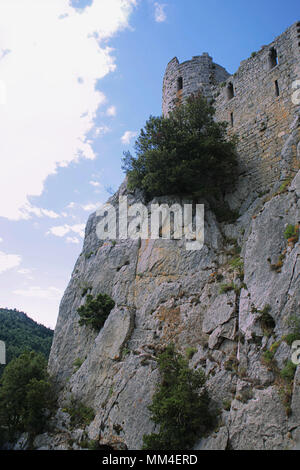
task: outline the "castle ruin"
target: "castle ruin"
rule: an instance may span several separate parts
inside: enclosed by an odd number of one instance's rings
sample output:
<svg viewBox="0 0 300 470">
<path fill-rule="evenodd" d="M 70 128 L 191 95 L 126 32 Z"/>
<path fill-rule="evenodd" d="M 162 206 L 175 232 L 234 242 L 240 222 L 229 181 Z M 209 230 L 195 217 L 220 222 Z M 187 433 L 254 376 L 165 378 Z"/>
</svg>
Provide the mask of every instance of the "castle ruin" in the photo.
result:
<svg viewBox="0 0 300 470">
<path fill-rule="evenodd" d="M 262 46 L 260 51 L 252 53 L 251 57 L 243 61 L 235 74 L 231 75 L 221 66 L 214 63 L 212 58 L 206 53 L 202 54 L 180 64 L 176 57 L 171 60 L 167 66 L 163 81 L 163 94 L 162 107 L 165 116 L 178 104 L 192 94 L 200 92 L 209 99 L 213 99 L 216 112 L 216 120 L 229 122 L 228 133 L 237 135 L 239 139 L 238 148 L 240 159 L 240 174 L 251 180 L 251 187 L 259 192 L 264 192 L 277 181 L 283 181 L 296 171 L 299 167 L 300 154 L 299 142 L 300 126 L 299 119 L 300 101 L 299 97 L 300 79 L 300 22 L 296 22 L 270 44 Z"/>
</svg>

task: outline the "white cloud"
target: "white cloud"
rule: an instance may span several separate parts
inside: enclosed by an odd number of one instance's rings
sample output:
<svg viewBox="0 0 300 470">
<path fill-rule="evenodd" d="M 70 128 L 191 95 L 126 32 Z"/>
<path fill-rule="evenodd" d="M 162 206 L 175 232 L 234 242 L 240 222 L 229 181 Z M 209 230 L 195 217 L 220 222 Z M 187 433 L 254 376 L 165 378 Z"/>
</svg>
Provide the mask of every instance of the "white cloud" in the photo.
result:
<svg viewBox="0 0 300 470">
<path fill-rule="evenodd" d="M 70 209 L 81 209 L 87 212 L 91 212 L 96 210 L 97 209 L 103 204 L 102 202 L 94 203 L 81 204 L 73 202 L 70 202 L 67 207 Z M 95 185 L 98 186 L 98 185 L 99 184 Z"/>
<path fill-rule="evenodd" d="M 4 241 L 3 240 L 0 236 L 0 243 Z"/>
<path fill-rule="evenodd" d="M 106 112 L 107 116 L 115 117 L 116 115 L 116 107 L 114 106 L 110 106 L 107 110 Z"/>
<path fill-rule="evenodd" d="M 128 27 L 128 20 L 136 0 L 108 0 L 94 1 L 91 6 L 79 11 L 71 7 L 69 0 L 0 0 L 0 42 L 2 50 L 0 57 L 0 75 L 6 91 L 6 100 L 0 107 L 1 136 L 0 147 L 1 162 L 0 181 L 0 216 L 15 220 L 30 217 L 34 212 L 28 210 L 28 196 L 38 196 L 42 193 L 47 176 L 55 173 L 58 167 L 67 165 L 80 157 L 92 160 L 95 156 L 90 142 L 84 137 L 92 129 L 98 107 L 105 102 L 105 95 L 95 89 L 96 81 L 116 69 L 112 50 L 107 44 L 106 40 L 112 37 L 115 33 Z"/>
<path fill-rule="evenodd" d="M 24 289 L 18 289 L 14 291 L 13 290 L 13 294 L 19 295 L 25 297 L 39 298 L 40 299 L 55 300 L 60 299 L 63 294 L 63 290 L 50 286 L 52 287 L 46 288 L 42 288 L 38 286 L 31 286 L 31 287 Z"/>
<path fill-rule="evenodd" d="M 121 142 L 125 145 L 129 145 L 131 140 L 137 136 L 137 132 L 131 131 L 126 131 L 121 138 Z"/>
<path fill-rule="evenodd" d="M 79 244 L 80 242 L 80 240 L 78 238 L 74 237 L 67 237 L 66 240 L 67 243 L 75 244 Z"/>
<path fill-rule="evenodd" d="M 82 205 L 81 206 L 84 211 L 91 212 L 96 210 L 103 204 L 101 203 L 88 203 L 90 204 Z"/>
<path fill-rule="evenodd" d="M 154 6 L 155 10 L 154 13 L 156 22 L 162 22 L 166 21 L 167 17 L 165 11 L 166 4 L 161 4 L 157 2 L 155 2 Z"/>
<path fill-rule="evenodd" d="M 31 274 L 32 272 L 32 270 L 30 269 L 24 268 L 22 269 L 18 269 L 17 272 L 23 276 L 25 276 L 25 278 L 29 280 L 33 280 L 34 279 Z"/>
<path fill-rule="evenodd" d="M 100 187 L 101 185 L 101 183 L 97 181 L 92 180 L 88 183 L 91 183 L 89 184 L 95 187 Z"/>
<path fill-rule="evenodd" d="M 50 229 L 47 233 L 47 234 L 51 234 L 58 237 L 63 237 L 68 233 L 70 232 L 70 229 L 68 225 L 64 225 L 62 226 L 58 226 L 50 228 Z"/>
<path fill-rule="evenodd" d="M 31 215 L 34 215 L 38 217 L 46 217 L 50 218 L 55 219 L 60 217 L 61 216 L 52 210 L 49 210 L 33 206 L 29 203 L 25 203 L 23 207 L 21 208 L 20 209 L 21 218 L 26 219 L 27 219 L 31 217 Z"/>
<path fill-rule="evenodd" d="M 94 136 L 97 137 L 102 136 L 106 134 L 112 130 L 107 126 L 103 125 L 105 126 L 100 126 L 95 129 Z"/>
<path fill-rule="evenodd" d="M 11 254 L 7 254 L 1 251 L 0 252 L 0 274 L 6 271 L 16 267 L 20 265 L 21 261 L 21 257 L 19 255 Z"/>
<path fill-rule="evenodd" d="M 70 225 L 66 224 L 64 225 L 51 227 L 47 233 L 47 234 L 51 234 L 58 237 L 63 237 L 68 234 L 73 232 L 80 236 L 83 239 L 84 235 L 85 224 L 78 224 Z"/>
<path fill-rule="evenodd" d="M 22 269 L 20 269 L 17 271 L 19 274 L 23 274 L 26 275 L 31 273 L 31 270 L 26 268 Z"/>
</svg>

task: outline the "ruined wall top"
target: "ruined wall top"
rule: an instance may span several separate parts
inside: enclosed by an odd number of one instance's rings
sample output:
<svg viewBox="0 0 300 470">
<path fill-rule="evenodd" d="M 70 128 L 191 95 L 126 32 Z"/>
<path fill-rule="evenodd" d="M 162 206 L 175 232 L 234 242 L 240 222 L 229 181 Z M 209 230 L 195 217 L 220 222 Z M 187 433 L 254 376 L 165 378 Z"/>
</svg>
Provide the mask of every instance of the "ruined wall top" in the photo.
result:
<svg viewBox="0 0 300 470">
<path fill-rule="evenodd" d="M 212 86 L 222 82 L 229 77 L 229 73 L 222 67 L 214 63 L 212 57 L 210 57 L 208 53 L 204 53 L 200 56 L 194 56 L 192 60 L 186 61 L 180 64 L 176 56 L 171 60 L 167 66 L 163 82 L 163 101 L 162 106 L 164 115 L 167 115 L 171 109 L 175 106 L 177 100 L 181 101 L 183 99 L 196 92 L 200 91 L 207 97 L 211 96 Z"/>
</svg>

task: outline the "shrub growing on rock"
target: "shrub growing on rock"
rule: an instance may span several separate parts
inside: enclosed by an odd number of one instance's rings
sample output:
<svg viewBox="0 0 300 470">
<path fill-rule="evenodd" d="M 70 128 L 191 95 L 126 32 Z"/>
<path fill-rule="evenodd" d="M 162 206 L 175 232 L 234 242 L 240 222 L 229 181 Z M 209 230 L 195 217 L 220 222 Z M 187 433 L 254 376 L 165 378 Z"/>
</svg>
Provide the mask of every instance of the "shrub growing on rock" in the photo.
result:
<svg viewBox="0 0 300 470">
<path fill-rule="evenodd" d="M 86 295 L 86 300 L 85 304 L 79 307 L 77 311 L 80 317 L 79 324 L 80 326 L 85 325 L 89 325 L 96 330 L 100 330 L 103 326 L 112 309 L 114 308 L 115 302 L 106 294 L 98 294 L 95 298 L 90 294 Z"/>
<path fill-rule="evenodd" d="M 299 229 L 298 225 L 296 226 L 289 224 L 288 225 L 284 233 L 284 235 L 287 240 L 292 239 L 294 240 L 295 238 L 295 242 L 298 241 L 299 235 Z"/>
<path fill-rule="evenodd" d="M 135 144 L 136 157 L 131 156 L 130 152 L 124 152 L 123 167 L 128 177 L 128 189 L 138 188 L 144 190 L 149 199 L 154 196 L 173 195 L 186 195 L 194 197 L 213 195 L 220 197 L 225 191 L 233 189 L 237 178 L 236 138 L 226 138 L 226 131 L 227 123 L 214 121 L 214 108 L 205 98 L 200 95 L 188 97 L 185 103 L 179 106 L 166 117 L 155 117 L 151 116 L 142 130 Z"/>
<path fill-rule="evenodd" d="M 143 440 L 144 444 L 142 449 L 151 450 L 178 450 L 191 449 L 196 440 L 200 438 L 212 422 L 212 418 L 208 411 L 209 399 L 208 395 L 204 387 L 205 377 L 203 371 L 196 371 L 189 369 L 187 360 L 177 353 L 173 344 L 170 344 L 166 349 L 158 358 L 158 365 L 161 377 L 161 382 L 158 386 L 151 405 L 149 407 L 151 414 L 151 418 L 160 428 L 159 432 L 148 435 L 144 435 Z"/>
<path fill-rule="evenodd" d="M 262 311 L 258 311 L 259 314 L 260 312 L 260 321 L 263 331 L 266 336 L 270 335 L 274 329 L 276 325 L 274 320 L 270 313 L 271 309 L 271 305 L 266 305 L 263 309 Z"/>
<path fill-rule="evenodd" d="M 282 378 L 286 380 L 287 382 L 291 382 L 294 378 L 294 377 L 297 367 L 293 362 L 289 360 L 289 361 L 286 362 L 285 367 L 281 370 L 280 374 Z"/>
<path fill-rule="evenodd" d="M 292 346 L 293 342 L 299 340 L 300 340 L 300 318 L 296 316 L 298 315 L 293 315 L 289 318 L 288 322 L 289 328 L 290 326 L 292 330 L 290 333 L 283 337 L 283 340 L 290 346 Z"/>
<path fill-rule="evenodd" d="M 83 428 L 89 425 L 93 420 L 95 416 L 94 410 L 90 407 L 88 407 L 80 401 L 75 399 L 72 395 L 69 405 L 62 410 L 70 415 L 70 424 L 72 429 L 79 428 Z"/>
</svg>

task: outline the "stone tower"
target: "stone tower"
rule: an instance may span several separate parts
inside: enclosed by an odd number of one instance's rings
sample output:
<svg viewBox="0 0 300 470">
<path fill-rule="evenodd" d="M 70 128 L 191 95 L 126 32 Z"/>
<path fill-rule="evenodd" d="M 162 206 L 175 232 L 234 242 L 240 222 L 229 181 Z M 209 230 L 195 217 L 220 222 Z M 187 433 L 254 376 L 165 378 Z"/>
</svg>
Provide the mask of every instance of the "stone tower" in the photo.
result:
<svg viewBox="0 0 300 470">
<path fill-rule="evenodd" d="M 214 63 L 212 57 L 207 53 L 203 53 L 202 55 L 193 57 L 192 60 L 186 61 L 180 64 L 176 56 L 168 63 L 163 81 L 163 95 L 162 110 L 164 115 L 167 115 L 174 106 L 176 102 L 183 100 L 190 95 L 200 91 L 207 97 L 212 97 L 212 88 L 220 83 L 225 81 L 230 75 L 223 67 Z"/>
</svg>

